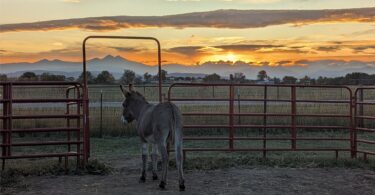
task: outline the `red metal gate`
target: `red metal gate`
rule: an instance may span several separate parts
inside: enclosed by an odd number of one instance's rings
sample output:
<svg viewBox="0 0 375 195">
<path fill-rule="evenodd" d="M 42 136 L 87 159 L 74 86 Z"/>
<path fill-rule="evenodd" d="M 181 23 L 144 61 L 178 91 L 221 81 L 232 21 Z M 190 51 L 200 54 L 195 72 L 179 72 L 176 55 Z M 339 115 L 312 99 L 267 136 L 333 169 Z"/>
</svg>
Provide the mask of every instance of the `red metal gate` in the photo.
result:
<svg viewBox="0 0 375 195">
<path fill-rule="evenodd" d="M 36 82 L 32 81 L 28 82 L 0 82 L 0 88 L 2 88 L 2 99 L 0 89 L 0 104 L 4 113 L 0 117 L 1 127 L 0 132 L 2 139 L 1 149 L 2 169 L 4 169 L 6 159 L 30 158 L 51 157 L 65 157 L 65 165 L 67 165 L 69 155 L 77 157 L 77 166 L 81 163 L 86 163 L 90 155 L 89 108 L 88 83 L 87 84 L 86 45 L 87 41 L 91 39 L 115 39 L 138 40 L 144 40 L 155 41 L 157 48 L 158 76 L 159 76 L 159 101 L 162 102 L 161 55 L 161 48 L 160 43 L 156 38 L 150 37 L 120 36 L 89 36 L 84 39 L 82 44 L 83 64 L 83 79 L 82 83 L 72 82 Z M 30 86 L 67 86 L 65 98 L 54 99 L 46 97 L 42 98 L 28 99 L 25 98 L 19 99 L 13 97 L 13 90 L 15 86 L 30 88 Z M 18 104 L 27 104 L 47 103 L 66 103 L 66 109 L 64 114 L 53 115 L 49 114 L 43 115 L 14 115 L 13 105 Z M 43 141 L 23 142 L 17 143 L 12 139 L 14 134 L 19 133 L 39 133 L 41 132 L 66 132 L 66 141 Z M 66 119 L 65 127 L 32 128 L 14 129 L 13 127 L 16 122 L 23 119 L 54 119 L 52 118 Z M 67 151 L 58 153 L 16 154 L 12 152 L 13 147 L 30 146 L 47 146 L 49 145 L 67 145 Z M 76 140 L 72 142 L 72 132 L 76 134 Z M 73 91 L 76 96 L 72 99 L 69 92 Z M 73 145 L 76 151 L 73 152 Z"/>
<path fill-rule="evenodd" d="M 211 137 L 213 136 L 185 136 L 183 140 L 207 140 L 216 141 L 221 140 L 229 142 L 226 147 L 205 148 L 201 147 L 186 147 L 183 152 L 190 151 L 262 151 L 265 158 L 267 151 L 333 151 L 337 159 L 339 152 L 343 152 L 350 153 L 353 158 L 356 152 L 355 148 L 352 107 L 352 91 L 349 87 L 341 86 L 315 86 L 293 85 L 267 85 L 245 84 L 211 84 L 189 83 L 177 83 L 170 86 L 168 94 L 169 101 L 176 103 L 182 109 L 185 123 L 190 120 L 185 120 L 188 116 L 211 117 L 225 117 L 220 124 L 184 124 L 185 133 L 195 129 L 208 129 L 219 128 L 228 130 L 227 136 Z M 191 102 L 202 107 L 213 104 L 217 107 L 213 108 L 214 112 L 198 111 L 199 112 L 183 111 L 184 104 L 189 104 Z M 340 113 L 317 113 L 313 111 L 303 110 L 306 105 L 321 105 L 322 108 L 333 106 L 333 111 L 340 110 Z M 328 131 L 341 132 L 342 137 L 332 137 L 328 136 L 323 133 L 318 136 L 303 137 L 298 134 L 303 131 L 327 132 Z M 241 112 L 240 103 L 245 103 L 259 107 L 263 107 L 260 112 Z M 236 142 L 247 140 L 262 142 L 258 147 L 237 147 Z M 258 129 L 261 136 L 236 136 L 235 133 L 241 129 L 248 129 L 249 132 Z M 280 137 L 269 133 L 269 129 L 285 129 L 289 130 L 289 135 Z M 244 120 L 237 120 L 242 117 L 260 117 L 261 124 L 255 124 L 251 123 L 243 124 Z M 323 120 L 327 123 L 336 123 L 340 125 L 314 124 L 298 124 L 309 119 Z M 289 144 L 282 147 L 269 147 L 267 143 L 273 141 L 288 141 Z M 288 111 L 281 113 L 270 110 L 272 104 L 275 105 L 285 105 Z M 299 146 L 298 142 L 308 142 L 312 143 L 321 142 L 325 142 L 328 147 L 321 147 L 312 144 L 308 147 Z M 284 124 L 270 124 L 271 119 L 276 117 L 286 117 L 288 122 Z M 311 97 L 303 93 L 305 89 L 325 91 L 325 95 L 320 92 L 313 94 L 316 98 Z M 241 96 L 241 90 L 250 94 L 255 91 L 259 93 L 256 97 L 249 95 L 251 97 Z M 227 107 L 220 109 L 218 105 L 223 104 L 224 101 Z M 337 91 L 331 95 L 331 91 Z M 190 95 L 185 95 L 190 91 Z M 183 88 L 179 91 L 178 92 L 178 88 Z M 197 117 L 194 121 L 198 121 Z M 340 99 L 336 98 L 339 95 Z"/>
<path fill-rule="evenodd" d="M 77 161 L 77 166 L 87 161 L 88 155 L 88 147 L 84 141 L 88 139 L 89 130 L 85 124 L 81 120 L 86 114 L 81 108 L 83 103 L 82 88 L 81 83 L 71 82 L 28 82 L 0 82 L 0 86 L 2 89 L 2 98 L 0 102 L 3 111 L 0 119 L 2 126 L 0 130 L 2 137 L 2 145 L 1 143 L 2 152 L 0 157 L 2 160 L 2 169 L 4 169 L 6 159 L 54 157 L 65 158 L 65 166 L 67 166 L 69 157 L 76 157 Z M 38 114 L 32 113 L 28 114 L 20 113 L 15 113 L 15 105 L 22 109 L 26 103 L 29 107 L 52 107 L 60 103 L 66 104 L 66 111 L 62 105 L 63 113 L 53 114 Z M 65 126 L 33 127 L 14 128 L 16 126 L 20 126 L 22 120 L 42 120 L 45 119 L 56 119 L 65 120 Z M 48 152 L 42 151 L 31 154 L 18 151 L 14 152 L 12 149 L 22 147 L 32 147 L 36 146 L 66 146 L 66 150 L 59 152 Z M 31 140 L 21 140 L 17 134 L 36 134 L 45 132 L 54 133 L 59 133 L 60 136 L 52 137 L 47 141 L 35 139 L 34 141 L 35 136 L 32 136 Z M 67 85 L 65 96 L 54 98 L 48 97 L 44 94 L 40 96 L 40 93 L 47 93 L 50 89 Z M 15 97 L 14 92 L 16 88 L 21 92 L 29 89 L 37 98 L 27 96 L 17 95 L 20 97 Z M 62 139 L 61 133 L 66 133 L 65 139 Z M 74 133 L 75 140 L 71 140 Z M 53 139 L 60 139 L 57 141 L 50 141 Z"/>
<path fill-rule="evenodd" d="M 355 93 L 353 106 L 354 108 L 354 118 L 355 136 L 354 134 L 355 140 L 354 145 L 356 153 L 363 154 L 363 159 L 368 159 L 369 155 L 375 156 L 375 87 L 361 87 L 356 89 Z"/>
</svg>

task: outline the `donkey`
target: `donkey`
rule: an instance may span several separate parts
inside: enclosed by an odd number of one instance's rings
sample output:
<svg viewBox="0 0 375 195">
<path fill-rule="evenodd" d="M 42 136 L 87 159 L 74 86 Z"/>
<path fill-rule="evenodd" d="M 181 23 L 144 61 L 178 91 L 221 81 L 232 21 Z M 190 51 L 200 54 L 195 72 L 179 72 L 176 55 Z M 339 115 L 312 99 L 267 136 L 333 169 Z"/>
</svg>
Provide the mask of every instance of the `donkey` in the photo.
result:
<svg viewBox="0 0 375 195">
<path fill-rule="evenodd" d="M 148 150 L 148 144 L 152 144 L 152 151 L 151 155 L 153 180 L 158 180 L 157 172 L 157 151 L 159 150 L 162 160 L 162 172 L 161 181 L 159 185 L 160 189 L 165 189 L 166 183 L 167 172 L 169 161 L 169 156 L 167 150 L 167 142 L 172 143 L 174 142 L 176 158 L 176 164 L 179 176 L 179 188 L 181 192 L 185 190 L 183 171 L 183 160 L 182 151 L 183 147 L 182 132 L 182 116 L 177 106 L 170 102 L 166 102 L 155 105 L 148 103 L 142 95 L 134 90 L 130 83 L 128 92 L 121 84 L 120 87 L 125 99 L 122 104 L 123 107 L 123 111 L 121 119 L 125 125 L 135 120 L 137 123 L 137 131 L 142 143 L 141 152 L 142 150 L 142 163 L 141 176 L 139 180 L 142 183 L 146 181 L 146 170 Z"/>
</svg>

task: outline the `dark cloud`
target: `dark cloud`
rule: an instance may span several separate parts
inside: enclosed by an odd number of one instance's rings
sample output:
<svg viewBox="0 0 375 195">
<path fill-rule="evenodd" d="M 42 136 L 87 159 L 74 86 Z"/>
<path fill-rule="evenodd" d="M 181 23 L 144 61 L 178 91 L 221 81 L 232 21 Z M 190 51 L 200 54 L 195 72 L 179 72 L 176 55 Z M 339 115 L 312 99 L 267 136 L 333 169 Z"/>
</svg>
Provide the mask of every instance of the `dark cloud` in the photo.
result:
<svg viewBox="0 0 375 195">
<path fill-rule="evenodd" d="M 315 48 L 315 50 L 328 52 L 332 52 L 337 51 L 341 49 L 341 46 L 335 45 L 337 46 L 322 46 Z"/>
<path fill-rule="evenodd" d="M 238 52 L 245 51 L 252 51 L 266 53 L 280 52 L 289 53 L 306 53 L 308 52 L 300 49 L 298 48 L 304 48 L 302 47 L 289 47 L 285 45 L 281 45 L 261 44 L 233 44 L 231 45 L 222 45 L 212 46 L 209 48 L 217 49 L 221 49 L 225 51 L 234 51 Z M 184 46 L 182 47 L 177 47 L 171 48 L 167 50 L 166 51 L 174 53 L 178 53 L 186 55 L 194 55 L 200 53 L 204 53 L 204 50 L 205 46 Z M 261 49 L 271 49 L 266 51 L 262 51 Z"/>
<path fill-rule="evenodd" d="M 137 52 L 141 51 L 141 49 L 132 47 L 109 47 L 111 48 L 121 52 Z"/>
<path fill-rule="evenodd" d="M 257 52 L 266 53 L 298 53 L 296 54 L 305 53 L 312 53 L 314 52 L 310 51 L 299 49 L 288 47 L 283 47 L 281 48 L 276 48 L 271 50 L 263 51 L 259 51 Z"/>
<path fill-rule="evenodd" d="M 363 52 L 368 49 L 375 49 L 375 45 L 365 45 L 361 46 L 355 46 L 351 48 L 355 51 L 354 52 L 358 53 Z"/>
<path fill-rule="evenodd" d="M 232 45 L 223 45 L 215 46 L 213 47 L 218 48 L 226 50 L 243 51 L 254 51 L 265 48 L 277 48 L 284 47 L 281 45 L 272 45 L 254 44 L 256 45 L 252 44 L 236 44 Z"/>
<path fill-rule="evenodd" d="M 205 47 L 201 46 L 183 46 L 181 47 L 176 47 L 165 50 L 168 52 L 177 53 L 185 55 L 194 55 L 200 52 L 199 50 Z"/>
<path fill-rule="evenodd" d="M 98 17 L 71 19 L 46 21 L 30 23 L 8 24 L 0 25 L 0 32 L 21 31 L 41 31 L 56 30 L 70 28 L 74 28 L 97 31 L 102 31 L 115 30 L 125 28 L 150 27 L 173 27 L 177 28 L 194 27 L 229 28 L 249 28 L 264 27 L 272 25 L 289 24 L 293 24 L 297 25 L 324 22 L 375 22 L 375 8 L 359 8 L 357 9 L 318 10 L 222 10 L 203 12 L 199 12 L 173 15 L 159 16 L 122 16 Z"/>
</svg>

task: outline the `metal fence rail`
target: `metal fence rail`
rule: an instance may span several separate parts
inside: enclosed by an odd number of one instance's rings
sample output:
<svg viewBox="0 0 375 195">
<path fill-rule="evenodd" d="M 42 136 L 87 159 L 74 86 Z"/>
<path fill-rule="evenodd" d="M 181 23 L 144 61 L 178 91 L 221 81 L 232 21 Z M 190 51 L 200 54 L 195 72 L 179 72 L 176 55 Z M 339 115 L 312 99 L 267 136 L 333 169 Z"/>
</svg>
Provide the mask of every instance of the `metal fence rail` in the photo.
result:
<svg viewBox="0 0 375 195">
<path fill-rule="evenodd" d="M 344 86 L 315 86 L 293 85 L 267 85 L 245 84 L 213 84 L 191 83 L 177 83 L 171 85 L 168 92 L 168 99 L 172 102 L 203 102 L 207 103 L 212 102 L 225 102 L 227 106 L 227 111 L 221 112 L 183 112 L 183 117 L 190 116 L 226 116 L 226 124 L 202 124 L 184 125 L 185 131 L 197 129 L 201 129 L 220 128 L 228 130 L 228 136 L 190 136 L 184 137 L 184 140 L 217 140 L 228 141 L 228 146 L 223 148 L 184 148 L 184 153 L 188 151 L 262 151 L 265 158 L 268 151 L 333 151 L 337 159 L 339 152 L 350 152 L 353 159 L 356 155 L 356 145 L 355 134 L 356 128 L 354 127 L 352 103 L 353 94 L 351 88 Z M 173 92 L 180 87 L 184 87 L 186 92 L 194 88 L 215 87 L 227 88 L 228 95 L 223 97 L 195 97 L 200 95 L 196 93 L 189 97 L 175 97 Z M 311 89 L 327 89 L 328 97 L 331 90 L 340 90 L 344 95 L 342 99 L 315 99 L 306 97 L 302 98 L 303 94 L 297 92 L 306 88 Z M 302 113 L 297 109 L 304 104 L 310 104 L 335 105 L 345 112 L 340 114 L 334 113 Z M 316 137 L 302 137 L 297 134 L 303 130 L 325 131 L 329 130 L 345 132 L 345 138 L 333 138 L 322 133 L 322 136 Z M 297 120 L 311 118 L 327 118 L 333 120 L 340 120 L 347 123 L 344 125 L 322 125 L 318 124 L 304 125 L 298 124 Z M 298 147 L 298 141 L 320 141 L 329 142 L 336 141 L 348 143 L 346 147 L 340 146 L 336 146 L 324 148 L 320 147 Z M 240 113 L 241 109 L 235 110 L 236 103 L 238 106 L 240 101 L 242 103 L 249 102 L 253 104 L 262 104 L 263 108 L 263 112 L 250 112 Z M 235 90 L 239 88 L 244 88 L 249 91 L 259 88 L 263 89 L 262 98 L 250 98 L 246 97 L 242 98 L 239 93 L 236 97 Z M 262 117 L 262 124 L 238 124 L 235 119 L 242 116 Z M 235 136 L 235 132 L 240 129 L 261 129 L 261 136 L 256 137 Z M 260 147 L 236 147 L 234 143 L 242 140 L 256 140 L 264 142 Z M 270 103 L 282 104 L 289 107 L 288 113 L 273 113 L 268 110 Z M 279 94 L 275 97 L 269 97 L 268 90 L 281 87 L 284 88 L 289 88 L 289 94 L 279 98 Z M 281 148 L 271 148 L 267 146 L 267 142 L 276 140 L 283 141 L 290 141 L 289 147 Z M 289 130 L 290 135 L 281 137 L 270 136 L 267 129 L 285 129 Z M 289 118 L 288 124 L 269 124 L 268 121 L 271 117 L 285 117 Z"/>
<path fill-rule="evenodd" d="M 372 96 L 369 96 L 370 93 L 375 94 L 375 87 L 361 87 L 356 89 L 354 97 L 354 119 L 355 117 L 354 124 L 355 128 L 354 143 L 355 151 L 360 154 L 363 154 L 363 159 L 368 159 L 369 155 L 375 156 L 375 127 L 374 123 L 369 121 L 375 121 L 375 99 L 372 98 Z M 373 150 L 365 149 L 360 146 L 367 146 L 372 146 Z"/>
<path fill-rule="evenodd" d="M 2 151 L 0 158 L 2 161 L 2 169 L 4 169 L 6 160 L 9 159 L 30 158 L 53 157 L 59 157 L 59 161 L 63 156 L 65 159 L 65 168 L 67 165 L 69 157 L 76 157 L 77 161 L 77 166 L 79 166 L 81 162 L 85 163 L 87 159 L 87 147 L 84 141 L 88 139 L 88 130 L 85 125 L 82 125 L 81 120 L 85 114 L 80 108 L 83 104 L 82 87 L 80 83 L 72 82 L 0 82 L 0 86 L 2 89 L 2 99 L 0 99 L 0 105 L 2 105 L 2 115 L 0 115 L 0 120 L 2 124 L 0 131 L 2 138 L 2 142 L 0 146 Z M 27 98 L 21 97 L 16 98 L 13 96 L 15 87 L 24 90 L 29 86 L 37 86 L 46 87 L 61 86 L 69 86 L 66 90 L 65 98 Z M 15 114 L 13 106 L 15 104 L 25 104 L 23 103 L 32 104 L 55 103 L 66 103 L 66 113 L 56 114 L 47 114 L 43 115 L 37 114 Z M 55 141 L 50 140 L 46 141 L 35 140 L 29 141 L 19 141 L 13 139 L 15 133 L 36 133 L 54 132 L 66 133 L 66 139 Z M 34 119 L 36 120 L 58 118 L 66 121 L 66 126 L 54 127 L 15 128 L 14 127 L 18 121 L 28 119 Z M 13 149 L 17 147 L 50 146 L 67 146 L 67 150 L 64 152 L 58 152 L 50 153 L 42 152 L 33 154 L 25 153 L 20 153 L 14 154 Z M 72 133 L 75 134 L 76 139 L 73 141 L 71 137 Z M 73 113 L 71 108 L 73 106 L 77 107 Z M 72 148 L 73 144 L 76 147 L 74 152 Z M 74 125 L 70 122 L 75 121 Z M 74 92 L 73 96 L 71 92 Z"/>
</svg>

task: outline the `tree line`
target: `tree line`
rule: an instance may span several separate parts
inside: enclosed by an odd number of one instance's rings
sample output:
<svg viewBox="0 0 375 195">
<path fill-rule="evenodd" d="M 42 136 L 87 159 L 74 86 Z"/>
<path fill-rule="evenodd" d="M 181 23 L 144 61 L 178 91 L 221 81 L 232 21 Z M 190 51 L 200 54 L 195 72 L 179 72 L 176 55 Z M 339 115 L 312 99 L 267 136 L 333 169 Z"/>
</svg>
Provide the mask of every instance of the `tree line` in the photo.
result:
<svg viewBox="0 0 375 195">
<path fill-rule="evenodd" d="M 311 78 L 307 76 L 301 77 L 303 78 L 299 78 L 292 76 L 285 76 L 281 78 L 274 77 L 270 77 L 265 70 L 258 71 L 257 80 L 247 79 L 243 73 L 238 73 L 230 74 L 229 79 L 221 77 L 221 76 L 215 73 L 207 75 L 202 79 L 203 82 L 210 83 L 226 82 L 245 83 L 271 84 L 293 84 L 316 85 L 375 85 L 375 74 L 360 73 L 356 72 L 347 74 L 345 76 L 335 77 L 323 77 L 321 76 L 317 78 Z"/>
<path fill-rule="evenodd" d="M 101 84 L 130 83 L 134 83 L 138 84 L 145 83 L 149 83 L 153 81 L 158 81 L 158 75 L 152 75 L 146 72 L 143 77 L 138 75 L 132 70 L 125 69 L 120 79 L 116 80 L 114 76 L 110 72 L 105 70 L 101 72 L 95 77 L 91 72 L 87 71 L 86 76 L 88 84 Z M 29 71 L 25 72 L 17 78 L 9 79 L 6 74 L 0 74 L 0 81 L 14 80 L 19 81 L 76 81 L 80 82 L 83 81 L 84 74 L 82 72 L 78 78 L 71 77 L 67 77 L 64 75 L 58 75 L 50 73 L 43 73 L 39 75 L 33 72 Z M 165 81 L 167 77 L 167 71 L 162 70 L 161 75 L 163 81 Z"/>
<path fill-rule="evenodd" d="M 297 78 L 293 76 L 285 76 L 281 78 L 273 77 L 269 76 L 266 71 L 262 70 L 258 72 L 256 80 L 249 79 L 242 73 L 229 74 L 229 78 L 221 76 L 215 73 L 206 75 L 202 78 L 190 77 L 167 77 L 168 71 L 162 70 L 161 76 L 163 82 L 196 82 L 215 83 L 224 82 L 247 83 L 270 84 L 294 84 L 317 85 L 375 85 L 375 74 L 359 73 L 358 72 L 350 73 L 340 77 L 325 77 L 311 78 L 307 76 L 301 78 Z M 158 74 L 152 75 L 147 72 L 141 76 L 136 74 L 134 71 L 125 69 L 120 78 L 116 80 L 114 76 L 108 71 L 102 71 L 95 77 L 91 72 L 87 72 L 87 80 L 89 84 L 111 84 L 122 83 L 126 84 L 128 83 L 143 84 L 159 81 Z M 49 73 L 43 73 L 39 75 L 33 72 L 24 72 L 22 75 L 14 79 L 9 79 L 6 74 L 0 74 L 0 81 L 14 80 L 23 81 L 76 81 L 81 82 L 83 79 L 83 73 L 77 78 L 71 77 L 67 77 L 63 75 L 57 75 Z"/>
</svg>

